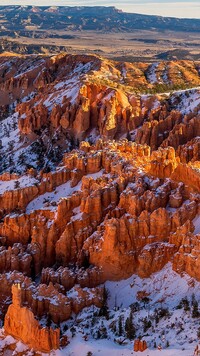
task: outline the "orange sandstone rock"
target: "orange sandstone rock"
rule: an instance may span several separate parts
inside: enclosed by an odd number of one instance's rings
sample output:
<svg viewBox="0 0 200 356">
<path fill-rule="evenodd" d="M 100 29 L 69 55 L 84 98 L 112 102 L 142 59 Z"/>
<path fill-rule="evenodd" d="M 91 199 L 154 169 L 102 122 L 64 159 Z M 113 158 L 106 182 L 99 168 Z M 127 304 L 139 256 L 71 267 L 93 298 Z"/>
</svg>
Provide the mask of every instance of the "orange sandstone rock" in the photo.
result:
<svg viewBox="0 0 200 356">
<path fill-rule="evenodd" d="M 25 343 L 31 348 L 37 351 L 45 352 L 49 352 L 54 349 L 59 349 L 59 343 L 60 333 L 59 329 L 54 330 L 52 329 L 42 328 L 34 317 L 33 313 L 27 307 L 23 307 L 21 303 L 21 288 L 19 284 L 17 285 L 13 285 L 12 289 L 13 299 L 13 303 L 9 307 L 5 318 L 4 327 L 6 333 Z"/>
</svg>

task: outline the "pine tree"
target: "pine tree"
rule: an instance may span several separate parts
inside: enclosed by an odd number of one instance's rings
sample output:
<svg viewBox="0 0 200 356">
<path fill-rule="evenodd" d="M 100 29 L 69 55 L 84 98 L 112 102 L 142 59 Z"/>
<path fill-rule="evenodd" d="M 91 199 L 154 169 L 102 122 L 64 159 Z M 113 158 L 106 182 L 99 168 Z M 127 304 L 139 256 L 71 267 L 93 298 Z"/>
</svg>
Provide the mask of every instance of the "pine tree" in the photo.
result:
<svg viewBox="0 0 200 356">
<path fill-rule="evenodd" d="M 192 297 L 191 304 L 193 308 L 196 302 L 196 299 L 194 294 L 193 292 Z"/>
<path fill-rule="evenodd" d="M 72 339 L 75 335 L 76 333 L 76 329 L 73 325 L 70 329 L 72 335 Z"/>
<path fill-rule="evenodd" d="M 195 318 L 199 317 L 200 315 L 198 308 L 198 303 L 195 299 L 193 302 L 192 309 L 192 317 Z"/>
<path fill-rule="evenodd" d="M 49 313 L 47 314 L 46 325 L 47 327 L 51 327 L 51 315 Z"/>
<path fill-rule="evenodd" d="M 184 311 L 189 311 L 190 309 L 189 302 L 187 298 L 188 297 L 186 297 L 182 299 L 182 302 L 184 307 Z"/>
<path fill-rule="evenodd" d="M 119 317 L 118 324 L 118 332 L 119 336 L 122 336 L 123 332 L 122 318 L 121 314 Z"/>
<path fill-rule="evenodd" d="M 109 314 L 108 305 L 107 303 L 109 294 L 108 291 L 104 285 L 102 299 L 102 305 L 99 312 L 99 316 L 105 316 L 107 320 L 108 318 L 109 320 Z"/>
<path fill-rule="evenodd" d="M 129 316 L 126 320 L 125 327 L 126 335 L 128 339 L 133 340 L 135 336 L 135 328 L 133 324 L 133 316 L 132 311 L 130 311 L 130 315 Z"/>
<path fill-rule="evenodd" d="M 15 182 L 14 180 L 14 189 L 18 189 L 20 187 L 20 183 L 17 179 Z"/>
<path fill-rule="evenodd" d="M 146 318 L 148 317 L 145 317 L 143 321 L 143 329 L 145 333 L 152 325 L 151 321 Z"/>
<path fill-rule="evenodd" d="M 197 336 L 199 340 L 200 338 L 200 326 L 197 331 Z"/>
</svg>

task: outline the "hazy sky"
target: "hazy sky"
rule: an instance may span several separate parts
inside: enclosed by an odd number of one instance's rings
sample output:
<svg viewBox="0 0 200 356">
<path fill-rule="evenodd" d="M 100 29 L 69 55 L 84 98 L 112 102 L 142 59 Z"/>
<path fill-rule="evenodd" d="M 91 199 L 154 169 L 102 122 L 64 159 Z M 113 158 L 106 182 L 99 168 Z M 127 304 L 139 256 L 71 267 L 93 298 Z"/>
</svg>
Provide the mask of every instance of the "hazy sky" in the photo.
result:
<svg viewBox="0 0 200 356">
<path fill-rule="evenodd" d="M 26 5 L 45 5 L 49 6 L 54 5 L 64 5 L 68 6 L 79 5 L 84 6 L 91 5 L 103 5 L 107 6 L 112 5 L 129 12 L 133 12 L 147 14 L 153 14 L 165 16 L 185 17 L 196 18 L 200 18 L 200 0 L 194 0 L 190 1 L 186 0 L 148 0 L 126 0 L 122 1 L 118 0 L 117 1 L 111 0 L 70 0 L 7 0 L 0 0 L 0 5 L 11 5 L 15 4 Z"/>
</svg>

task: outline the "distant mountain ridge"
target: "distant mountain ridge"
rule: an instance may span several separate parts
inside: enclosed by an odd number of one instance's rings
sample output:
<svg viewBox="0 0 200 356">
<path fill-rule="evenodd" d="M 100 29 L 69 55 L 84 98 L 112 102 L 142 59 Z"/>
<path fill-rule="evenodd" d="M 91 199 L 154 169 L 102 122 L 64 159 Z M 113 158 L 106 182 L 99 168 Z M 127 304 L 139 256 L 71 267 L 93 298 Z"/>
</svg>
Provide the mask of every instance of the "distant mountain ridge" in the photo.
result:
<svg viewBox="0 0 200 356">
<path fill-rule="evenodd" d="M 108 32 L 131 32 L 136 29 L 141 30 L 151 30 L 153 29 L 162 31 L 166 30 L 196 32 L 200 32 L 200 19 L 185 19 L 147 15 L 132 13 L 127 13 L 114 7 L 95 6 L 93 7 L 78 6 L 72 7 L 58 6 L 19 6 L 0 6 L 0 35 L 3 36 L 11 35 L 18 31 L 20 36 L 27 35 L 27 32 L 38 31 L 38 33 L 42 30 L 71 30 L 69 31 L 86 30 Z"/>
</svg>

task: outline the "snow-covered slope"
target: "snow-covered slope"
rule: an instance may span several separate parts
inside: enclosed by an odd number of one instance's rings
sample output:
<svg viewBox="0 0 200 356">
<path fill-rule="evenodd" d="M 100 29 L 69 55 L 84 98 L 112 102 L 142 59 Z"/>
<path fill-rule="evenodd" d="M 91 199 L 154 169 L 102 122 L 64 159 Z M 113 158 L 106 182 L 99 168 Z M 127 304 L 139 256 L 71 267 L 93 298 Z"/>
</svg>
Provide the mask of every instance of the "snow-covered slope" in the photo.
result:
<svg viewBox="0 0 200 356">
<path fill-rule="evenodd" d="M 191 302 L 194 296 L 199 304 L 200 300 L 200 284 L 186 274 L 181 276 L 172 270 L 170 262 L 163 270 L 146 279 L 142 279 L 135 275 L 126 280 L 118 282 L 106 282 L 106 287 L 109 292 L 109 296 L 108 303 L 110 311 L 108 320 L 104 317 L 97 316 L 99 311 L 95 308 L 86 308 L 77 316 L 70 321 L 62 324 L 77 329 L 73 338 L 70 330 L 63 332 L 68 336 L 70 343 L 67 347 L 56 352 L 52 351 L 51 356 L 62 356 L 66 355 L 81 356 L 85 356 L 90 351 L 94 355 L 99 355 L 103 356 L 112 355 L 121 356 L 140 355 L 140 353 L 133 352 L 133 342 L 129 340 L 124 336 L 118 336 L 118 330 L 119 316 L 121 316 L 123 328 L 126 319 L 130 313 L 130 307 L 132 304 L 133 312 L 133 323 L 136 329 L 136 337 L 140 336 L 147 341 L 148 349 L 142 354 L 146 356 L 162 355 L 167 356 L 192 356 L 195 347 L 198 342 L 197 332 L 199 327 L 199 318 L 192 317 L 192 311 Z M 185 311 L 183 307 L 178 307 L 184 298 L 188 299 L 190 306 L 190 310 Z M 102 325 L 106 328 L 107 338 L 97 338 L 97 331 L 102 329 Z M 12 338 L 8 337 L 0 342 L 0 347 L 13 342 Z M 156 321 L 156 310 L 165 310 L 165 315 L 160 317 Z M 139 297 L 143 292 L 149 299 L 146 305 Z M 144 331 L 145 319 L 151 322 L 151 326 Z M 16 348 L 25 350 L 25 346 L 18 343 Z M 157 350 L 156 345 L 162 345 L 162 351 Z M 124 339 L 124 345 L 119 345 L 119 341 Z"/>
</svg>

